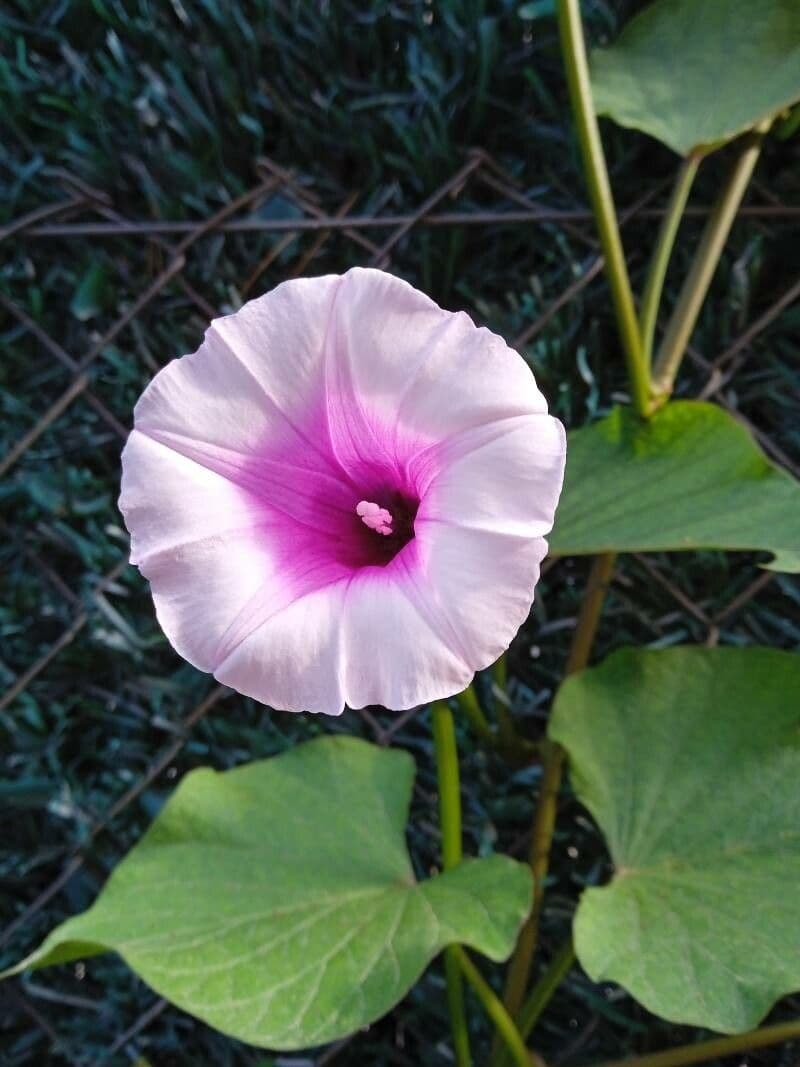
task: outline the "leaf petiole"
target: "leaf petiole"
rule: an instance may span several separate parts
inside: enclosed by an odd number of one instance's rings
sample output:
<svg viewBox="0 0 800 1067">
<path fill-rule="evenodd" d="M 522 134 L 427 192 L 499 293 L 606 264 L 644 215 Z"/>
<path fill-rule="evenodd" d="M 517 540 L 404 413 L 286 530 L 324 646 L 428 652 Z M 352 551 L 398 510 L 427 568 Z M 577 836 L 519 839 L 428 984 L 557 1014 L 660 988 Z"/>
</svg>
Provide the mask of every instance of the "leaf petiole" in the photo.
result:
<svg viewBox="0 0 800 1067">
<path fill-rule="evenodd" d="M 672 391 L 673 384 L 708 291 L 727 239 L 760 154 L 763 141 L 772 120 L 761 121 L 743 140 L 742 149 L 706 223 L 695 257 L 666 328 L 652 372 L 652 387 L 656 398 L 666 399 Z"/>
<path fill-rule="evenodd" d="M 664 214 L 648 270 L 639 313 L 639 322 L 645 361 L 650 369 L 656 324 L 666 272 L 683 212 L 701 159 L 700 155 L 691 154 L 682 161 L 665 214 Z"/>
<path fill-rule="evenodd" d="M 457 945 L 451 947 L 448 951 L 452 952 L 462 972 L 480 1000 L 488 1016 L 492 1020 L 508 1051 L 517 1067 L 531 1067 L 531 1057 L 526 1048 L 522 1037 L 513 1020 L 500 1000 L 480 973 L 463 948 Z"/>
</svg>

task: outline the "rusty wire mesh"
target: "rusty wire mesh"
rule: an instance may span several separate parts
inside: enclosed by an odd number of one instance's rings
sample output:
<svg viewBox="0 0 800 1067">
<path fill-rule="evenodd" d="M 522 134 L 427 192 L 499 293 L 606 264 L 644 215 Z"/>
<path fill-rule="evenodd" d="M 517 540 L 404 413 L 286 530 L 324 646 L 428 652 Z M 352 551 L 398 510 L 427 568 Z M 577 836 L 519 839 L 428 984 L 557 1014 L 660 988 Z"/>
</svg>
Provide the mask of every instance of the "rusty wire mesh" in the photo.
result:
<svg viewBox="0 0 800 1067">
<path fill-rule="evenodd" d="M 337 204 L 322 204 L 310 187 L 266 158 L 256 161 L 257 184 L 212 216 L 192 224 L 128 220 L 104 192 L 90 188 L 63 170 L 52 171 L 60 196 L 0 230 L 3 247 L 32 260 L 54 244 L 67 256 L 74 241 L 113 242 L 139 291 L 120 316 L 87 337 L 85 347 L 70 347 L 55 328 L 46 329 L 20 303 L 0 294 L 4 317 L 31 346 L 41 382 L 25 400 L 32 410 L 31 424 L 0 460 L 0 475 L 11 476 L 33 451 L 74 447 L 74 421 L 90 419 L 113 469 L 130 422 L 129 390 L 120 398 L 95 370 L 115 342 L 126 339 L 126 351 L 136 352 L 144 378 L 177 353 L 174 341 L 157 360 L 136 329 L 140 317 L 184 317 L 194 330 L 227 308 L 199 290 L 191 272 L 193 256 L 217 254 L 207 243 L 258 234 L 269 243 L 256 262 L 239 249 L 240 273 L 229 281 L 234 304 L 282 279 L 354 262 L 392 269 L 406 242 L 417 240 L 426 228 L 470 228 L 490 238 L 498 227 L 525 227 L 533 243 L 538 226 L 561 228 L 582 251 L 581 267 L 559 293 L 544 293 L 539 311 L 508 341 L 523 350 L 580 294 L 599 279 L 602 267 L 588 210 L 548 209 L 530 197 L 488 154 L 474 150 L 455 174 L 412 212 L 392 216 L 380 202 L 361 212 L 356 191 Z M 0 520 L 2 538 L 37 575 L 42 597 L 33 608 L 33 622 L 47 634 L 36 657 L 26 664 L 4 663 L 8 683 L 0 698 L 0 714 L 25 714 L 25 693 L 46 684 L 48 676 L 99 616 L 124 630 L 125 622 L 113 601 L 130 596 L 126 543 L 117 536 L 117 558 L 107 561 L 103 572 L 77 584 L 59 573 L 56 535 L 44 525 L 34 531 L 18 528 L 12 515 Z M 222 702 L 237 697 L 199 676 L 197 704 L 158 728 L 170 738 L 146 754 L 146 764 L 115 796 L 104 811 L 89 814 L 79 843 L 51 855 L 43 888 L 24 900 L 0 937 L 0 947 L 31 948 L 42 932 L 35 920 L 84 865 L 92 863 L 98 840 L 108 837 L 110 852 L 99 865 L 101 872 L 122 855 L 125 843 L 115 839 L 115 822 L 153 782 L 166 775 L 202 720 Z M 615 593 L 641 620 L 656 641 L 675 620 L 667 613 L 653 619 L 629 590 L 636 572 L 667 593 L 691 637 L 715 645 L 723 627 L 778 577 L 754 568 L 699 603 L 687 594 L 662 558 L 635 555 L 615 581 Z M 798 278 L 721 353 L 709 358 L 692 349 L 690 355 L 704 382 L 698 394 L 729 406 L 725 387 L 749 357 L 753 342 L 800 298 Z M 147 1006 L 108 1046 L 102 1062 L 137 1059 L 141 1039 L 169 1005 L 150 994 Z M 19 982 L 6 994 L 68 1063 L 85 1064 Z M 387 745 L 415 712 L 392 716 L 368 710 L 358 714 L 376 741 Z M 799 217 L 800 210 L 761 196 L 743 209 L 748 217 L 767 220 Z M 623 223 L 658 217 L 659 188 L 622 212 Z M 771 458 L 799 475 L 797 464 L 758 426 L 748 423 Z M 276 217 L 261 210 L 278 197 L 292 207 L 291 217 Z M 353 1037 L 322 1052 L 315 1060 L 318 1067 L 333 1062 Z M 569 632 L 573 617 L 547 621 L 539 633 Z M 477 188 L 493 200 L 487 207 L 474 200 L 462 207 L 466 192 Z M 93 1006 L 62 993 L 60 1001 L 85 1012 Z"/>
</svg>

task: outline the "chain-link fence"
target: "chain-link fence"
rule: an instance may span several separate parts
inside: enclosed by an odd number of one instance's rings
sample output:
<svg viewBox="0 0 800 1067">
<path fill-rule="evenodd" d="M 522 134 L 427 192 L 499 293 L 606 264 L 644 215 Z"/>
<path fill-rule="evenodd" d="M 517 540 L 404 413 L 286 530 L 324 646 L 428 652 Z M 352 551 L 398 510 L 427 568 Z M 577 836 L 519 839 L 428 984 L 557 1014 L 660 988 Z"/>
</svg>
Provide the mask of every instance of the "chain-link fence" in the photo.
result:
<svg viewBox="0 0 800 1067">
<path fill-rule="evenodd" d="M 38 307 L 29 285 L 24 300 L 0 293 L 5 336 L 26 369 L 13 422 L 23 428 L 0 461 L 7 487 L 65 455 L 102 470 L 112 485 L 137 390 L 167 359 L 196 347 L 171 335 L 157 355 L 151 338 L 178 321 L 196 343 L 205 322 L 282 279 L 358 263 L 402 270 L 402 249 L 435 231 L 478 235 L 487 243 L 509 226 L 525 232 L 533 245 L 543 227 L 565 234 L 581 263 L 559 292 L 547 292 L 510 344 L 525 351 L 593 283 L 602 292 L 602 266 L 589 211 L 546 208 L 484 152 L 473 151 L 458 171 L 413 211 L 394 216 L 379 198 L 362 207 L 356 190 L 336 204 L 323 203 L 311 186 L 265 158 L 256 161 L 257 185 L 201 222 L 131 221 L 108 196 L 61 170 L 52 171 L 54 200 L 0 229 L 4 261 L 17 264 L 8 292 L 90 248 L 114 273 L 103 282 L 124 293 L 121 314 L 107 322 L 90 307 Z M 42 849 L 18 879 L 6 872 L 12 911 L 0 943 L 18 953 L 33 947 L 53 920 L 53 903 L 61 900 L 65 914 L 86 902 L 69 888 L 85 866 L 99 882 L 132 841 L 117 830 L 122 814 L 134 806 L 141 821 L 143 797 L 153 784 L 174 785 L 175 762 L 209 712 L 234 695 L 195 672 L 187 686 L 198 698 L 187 712 L 184 689 L 175 695 L 163 681 L 164 643 L 133 631 L 127 607 L 132 597 L 147 598 L 143 582 L 128 568 L 125 536 L 110 516 L 109 502 L 85 501 L 80 484 L 67 487 L 82 506 L 67 505 L 65 523 L 43 483 L 22 507 L 12 492 L 0 528 L 10 597 L 19 619 L 7 632 L 0 658 L 0 715 L 23 728 L 23 744 L 49 744 L 37 710 L 50 699 L 67 709 L 80 699 L 100 721 L 104 707 L 115 710 L 101 742 L 80 718 L 82 734 L 65 742 L 77 778 L 87 746 L 104 745 L 106 766 L 117 713 L 142 719 L 137 765 L 124 766 L 112 781 L 98 765 L 87 769 L 98 795 L 109 798 L 104 810 L 74 812 L 75 798 L 48 796 L 48 807 L 73 804 L 67 842 L 43 828 Z M 618 611 L 634 613 L 650 641 L 667 643 L 677 637 L 714 644 L 780 576 L 744 564 L 700 598 L 689 594 L 664 556 L 628 557 L 613 584 Z M 4 1017 L 28 1018 L 31 1063 L 53 1056 L 71 1064 L 138 1060 L 145 1036 L 169 1006 L 144 989 L 130 999 L 129 1025 L 99 1053 L 76 1049 L 66 1017 L 99 1011 L 96 1002 L 39 980 L 6 983 Z M 798 278 L 713 359 L 691 350 L 700 396 L 731 407 L 728 384 L 749 358 L 760 335 L 778 322 L 800 295 Z M 766 224 L 800 218 L 800 212 L 756 188 L 742 215 Z M 358 714 L 376 741 L 387 745 L 415 714 L 390 715 L 368 710 Z M 730 639 L 780 641 L 781 625 L 772 610 L 749 620 Z M 623 225 L 658 218 L 664 189 L 658 188 L 621 211 Z M 762 428 L 747 422 L 770 458 L 800 476 L 800 468 Z M 557 612 L 539 623 L 538 636 L 567 635 L 574 618 Z M 358 1035 L 310 1059 L 286 1057 L 285 1062 L 331 1064 Z M 211 293 L 204 287 L 225 246 L 224 268 Z M 17 592 L 12 573 L 24 573 L 37 594 Z M 92 668 L 117 649 L 124 666 Z M 547 577 L 550 582 L 566 561 L 552 561 Z M 634 577 L 649 591 L 644 597 L 632 591 Z M 85 692 L 73 692 L 76 673 L 85 683 Z M 136 663 L 135 678 L 126 675 L 126 662 Z M 149 694 L 145 712 L 136 692 Z M 535 645 L 525 649 L 528 659 L 539 654 Z M 24 819 L 43 817 L 25 808 Z M 91 306 L 91 285 L 82 299 Z"/>
</svg>

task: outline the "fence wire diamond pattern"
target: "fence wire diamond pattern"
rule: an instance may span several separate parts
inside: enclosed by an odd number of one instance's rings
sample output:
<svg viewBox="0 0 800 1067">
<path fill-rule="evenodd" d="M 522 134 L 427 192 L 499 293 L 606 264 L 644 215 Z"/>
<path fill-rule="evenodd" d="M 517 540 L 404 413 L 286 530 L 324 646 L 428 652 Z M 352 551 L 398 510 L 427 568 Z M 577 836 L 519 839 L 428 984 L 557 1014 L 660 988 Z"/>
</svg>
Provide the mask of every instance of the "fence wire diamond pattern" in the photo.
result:
<svg viewBox="0 0 800 1067">
<path fill-rule="evenodd" d="M 194 223 L 128 220 L 106 195 L 59 168 L 51 172 L 60 197 L 0 229 L 0 244 L 22 273 L 57 269 L 58 257 L 71 256 L 79 241 L 114 247 L 126 276 L 110 284 L 138 293 L 105 328 L 59 330 L 40 324 L 47 319 L 0 292 L 6 337 L 28 347 L 31 371 L 20 391 L 20 410 L 29 416 L 27 428 L 0 458 L 0 472 L 7 484 L 26 475 L 26 460 L 91 449 L 110 472 L 116 469 L 137 390 L 168 358 L 193 348 L 204 322 L 285 278 L 361 263 L 392 270 L 404 247 L 432 229 L 476 228 L 490 240 L 497 227 L 526 227 L 532 243 L 542 225 L 563 231 L 585 255 L 580 269 L 560 293 L 549 294 L 541 309 L 510 342 L 524 349 L 591 284 L 602 286 L 602 263 L 587 210 L 548 209 L 532 198 L 487 154 L 473 150 L 456 172 L 413 212 L 394 216 L 379 198 L 359 211 L 360 195 L 354 191 L 337 204 L 323 204 L 311 187 L 267 158 L 256 161 L 257 184 L 206 219 Z M 0 948 L 28 949 L 43 932 L 39 918 L 86 866 L 101 880 L 131 842 L 120 839 L 114 828 L 120 814 L 139 803 L 153 784 L 170 785 L 176 757 L 191 744 L 200 724 L 222 702 L 240 698 L 195 672 L 196 703 L 187 712 L 159 680 L 158 656 L 148 669 L 154 636 L 133 633 L 124 606 L 132 595 L 147 596 L 138 577 L 128 568 L 125 535 L 113 520 L 106 520 L 102 547 L 91 546 L 93 502 L 83 502 L 84 529 L 76 530 L 58 517 L 58 507 L 45 508 L 33 524 L 9 511 L 0 521 L 5 571 L 13 563 L 36 575 L 37 603 L 19 604 L 26 641 L 6 640 L 0 656 L 0 715 L 38 727 L 36 706 L 52 692 L 65 699 L 57 669 L 61 657 L 85 655 L 100 633 L 105 649 L 123 649 L 135 661 L 153 711 L 138 770 L 120 766 L 117 780 L 100 783 L 109 803 L 103 811 L 75 811 L 75 798 L 59 798 L 79 828 L 64 841 L 47 840 L 42 857 L 35 857 L 16 910 L 0 936 Z M 636 555 L 627 564 L 669 596 L 675 611 L 655 618 L 628 597 L 626 571 L 619 572 L 614 584 L 618 602 L 638 614 L 656 640 L 678 619 L 687 621 L 687 632 L 714 645 L 724 627 L 779 577 L 754 570 L 728 594 L 695 603 L 660 558 Z M 16 981 L 3 992 L 7 1005 L 40 1031 L 38 1045 L 81 1067 L 90 1062 L 48 1018 L 48 999 L 77 1012 L 98 1010 L 95 1000 Z M 725 386 L 749 355 L 752 343 L 800 297 L 798 278 L 713 361 L 689 352 L 705 382 L 699 395 L 727 405 Z M 169 1005 L 144 990 L 144 1010 L 106 1046 L 102 1063 L 135 1061 L 143 1038 Z M 86 672 L 87 693 L 71 696 L 141 717 L 136 686 L 124 681 L 118 694 Z M 391 716 L 368 710 L 358 714 L 367 732 L 380 744 L 388 744 L 416 713 Z M 187 322 L 187 343 L 172 334 L 158 355 L 152 352 L 140 323 Z M 657 217 L 658 187 L 622 213 L 623 223 Z M 744 208 L 745 214 L 765 221 L 800 214 L 770 199 Z M 749 426 L 773 459 L 800 476 L 797 465 L 758 426 Z M 212 295 L 202 289 L 202 281 L 220 258 L 224 242 L 235 245 Z M 573 618 L 550 619 L 539 629 L 542 636 L 570 630 Z M 313 1062 L 319 1067 L 333 1062 L 354 1037 L 326 1049 Z M 34 644 L 39 652 L 25 662 L 17 660 L 17 648 Z M 264 250 L 255 263 L 246 242 L 257 237 Z M 477 190 L 494 200 L 488 207 L 465 195 Z M 72 739 L 76 767 L 86 738 Z M 118 346 L 137 355 L 134 373 Z M 564 563 L 550 560 L 551 572 Z"/>
</svg>

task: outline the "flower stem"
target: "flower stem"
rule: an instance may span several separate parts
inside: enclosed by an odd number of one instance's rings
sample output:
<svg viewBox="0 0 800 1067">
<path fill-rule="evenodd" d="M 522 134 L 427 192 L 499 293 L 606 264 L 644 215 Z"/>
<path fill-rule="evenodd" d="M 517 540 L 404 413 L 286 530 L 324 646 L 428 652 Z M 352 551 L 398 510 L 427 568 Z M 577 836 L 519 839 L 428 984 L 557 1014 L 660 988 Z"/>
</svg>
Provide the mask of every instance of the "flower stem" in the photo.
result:
<svg viewBox="0 0 800 1067">
<path fill-rule="evenodd" d="M 521 766 L 531 761 L 538 753 L 538 745 L 519 735 L 515 729 L 508 709 L 498 703 L 498 726 L 495 730 L 490 724 L 482 709 L 474 686 L 470 686 L 455 697 L 459 710 L 469 722 L 475 734 L 486 747 L 494 750 L 512 766 Z"/>
<path fill-rule="evenodd" d="M 451 710 L 445 701 L 437 701 L 431 706 L 439 791 L 439 808 L 442 837 L 442 855 L 443 869 L 447 870 L 457 865 L 462 860 L 460 781 L 454 722 Z"/>
<path fill-rule="evenodd" d="M 573 114 L 581 150 L 587 183 L 598 229 L 620 335 L 626 359 L 634 408 L 641 416 L 647 413 L 650 403 L 649 370 L 643 348 L 630 281 L 621 242 L 618 223 L 592 97 L 587 58 L 580 13 L 579 0 L 559 0 L 557 4 L 562 51 Z"/>
<path fill-rule="evenodd" d="M 452 950 L 456 958 L 458 965 L 480 1000 L 488 1016 L 494 1023 L 514 1063 L 519 1067 L 531 1067 L 532 1061 L 521 1036 L 513 1020 L 500 1000 L 480 973 L 461 946 L 453 946 Z"/>
<path fill-rule="evenodd" d="M 700 155 L 690 155 L 682 161 L 667 209 L 662 221 L 649 266 L 639 314 L 639 322 L 645 359 L 649 369 L 651 362 L 656 323 L 667 268 L 681 219 L 700 161 Z"/>
<path fill-rule="evenodd" d="M 785 1023 L 781 1023 L 740 1034 L 710 1040 L 631 1058 L 604 1062 L 598 1067 L 679 1067 L 725 1056 L 781 1043 L 800 1037 L 800 1019 Z"/>
<path fill-rule="evenodd" d="M 525 748 L 524 742 L 517 732 L 507 701 L 507 662 L 505 653 L 493 664 L 493 679 L 495 691 L 495 710 L 497 721 L 499 746 L 509 756 Z"/>
<path fill-rule="evenodd" d="M 459 768 L 453 716 L 446 701 L 436 701 L 431 707 L 439 792 L 439 810 L 442 841 L 442 863 L 444 871 L 454 867 L 462 860 L 461 810 Z M 457 1067 L 471 1067 L 471 1056 L 461 974 L 455 945 L 445 949 L 444 960 L 448 1005 Z"/>
<path fill-rule="evenodd" d="M 544 896 L 544 884 L 546 879 L 564 761 L 564 752 L 560 745 L 546 740 L 544 748 L 543 772 L 538 801 L 534 814 L 529 860 L 534 877 L 534 900 L 531 914 L 521 932 L 509 969 L 503 998 L 505 1006 L 513 1017 L 518 1017 L 528 983 L 538 935 L 538 927 Z M 605 553 L 594 557 L 565 669 L 568 675 L 583 669 L 587 664 L 606 593 L 612 577 L 616 558 L 616 553 Z M 498 1065 L 500 1057 L 499 1045 L 495 1043 L 492 1064 Z"/>
<path fill-rule="evenodd" d="M 455 697 L 460 711 L 464 714 L 478 738 L 487 745 L 491 747 L 496 744 L 496 737 L 481 707 L 473 685 L 469 687 Z"/>
<path fill-rule="evenodd" d="M 671 392 L 682 359 L 695 326 L 725 244 L 760 153 L 764 138 L 772 120 L 764 120 L 744 137 L 741 151 L 708 219 L 690 270 L 685 280 L 665 331 L 653 369 L 653 392 L 658 399 L 665 400 Z"/>
</svg>

